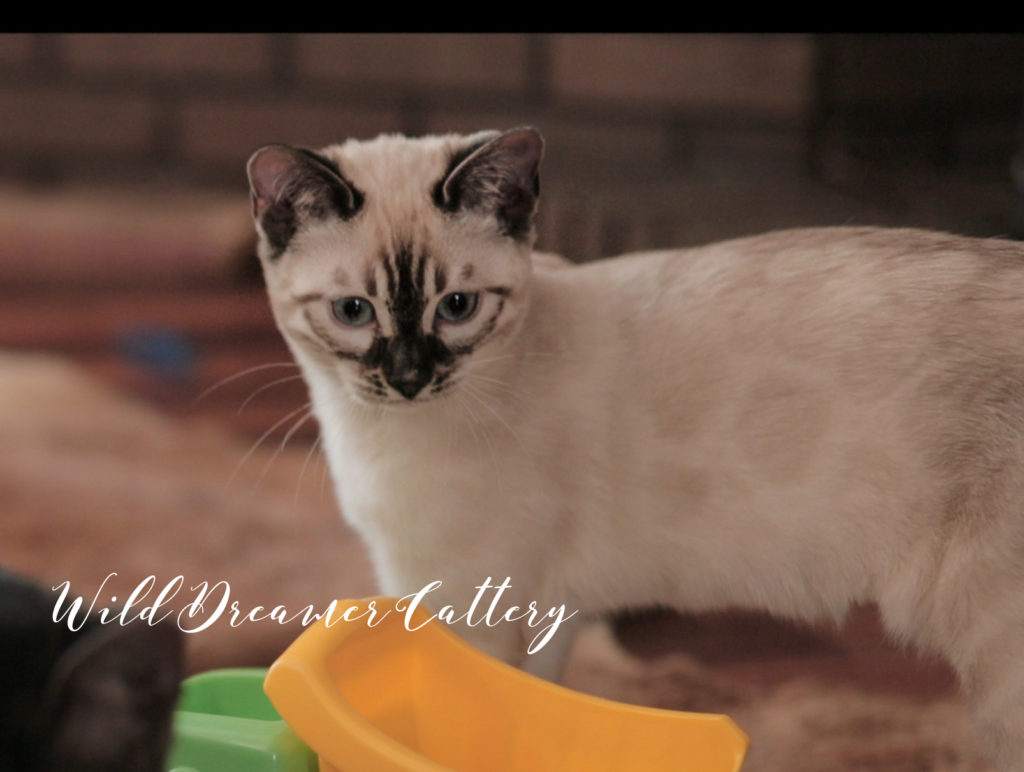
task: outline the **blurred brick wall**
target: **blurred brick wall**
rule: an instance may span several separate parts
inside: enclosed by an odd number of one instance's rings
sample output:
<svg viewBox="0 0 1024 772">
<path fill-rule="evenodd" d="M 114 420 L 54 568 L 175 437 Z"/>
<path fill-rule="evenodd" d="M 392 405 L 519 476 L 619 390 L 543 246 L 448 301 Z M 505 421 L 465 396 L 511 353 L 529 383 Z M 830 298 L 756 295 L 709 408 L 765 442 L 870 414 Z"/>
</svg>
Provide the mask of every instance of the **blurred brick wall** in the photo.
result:
<svg viewBox="0 0 1024 772">
<path fill-rule="evenodd" d="M 396 131 L 410 133 L 472 130 L 533 123 L 543 128 L 551 145 L 548 162 L 598 178 L 630 172 L 646 177 L 668 174 L 691 152 L 703 126 L 734 125 L 790 133 L 803 125 L 810 98 L 812 39 L 802 35 L 221 35 L 4 35 L 0 38 L 0 173 L 25 178 L 167 179 L 222 185 L 236 184 L 247 154 L 267 141 L 286 141 L 318 146 L 350 137 Z"/>
<path fill-rule="evenodd" d="M 598 35 L 157 35 L 0 34 L 0 347 L 42 347 L 73 354 L 99 372 L 168 403 L 191 403 L 186 386 L 127 362 L 121 347 L 135 329 L 172 331 L 204 353 L 196 384 L 202 387 L 253 364 L 286 357 L 260 292 L 245 283 L 258 275 L 244 177 L 245 160 L 256 147 L 273 140 L 315 146 L 389 131 L 413 134 L 537 125 L 546 136 L 538 246 L 581 260 L 633 250 L 691 244 L 793 226 L 835 224 L 919 225 L 978 235 L 1024 234 L 1024 200 L 1013 191 L 1009 171 L 1024 91 L 1024 36 Z M 252 387 L 243 380 L 204 404 L 233 415 Z M 280 418 L 249 409 L 243 419 L 259 435 Z"/>
<path fill-rule="evenodd" d="M 997 169 L 1009 169 L 1010 140 L 1020 115 L 1005 105 L 1024 91 L 1019 65 L 1024 59 L 1024 38 L 963 36 L 668 35 L 558 35 L 154 34 L 150 35 L 2 34 L 0 43 L 0 182 L 148 184 L 244 191 L 244 163 L 253 149 L 272 140 L 313 146 L 386 132 L 425 133 L 537 125 L 547 137 L 540 245 L 583 257 L 643 247 L 688 243 L 789 225 L 861 221 L 916 224 L 987 233 L 1004 203 L 974 205 L 978 192 L 927 202 L 945 210 L 918 213 L 912 204 L 936 187 L 932 179 L 904 192 L 905 176 L 881 179 L 861 162 L 911 155 L 937 161 L 974 158 L 981 143 Z"/>
</svg>

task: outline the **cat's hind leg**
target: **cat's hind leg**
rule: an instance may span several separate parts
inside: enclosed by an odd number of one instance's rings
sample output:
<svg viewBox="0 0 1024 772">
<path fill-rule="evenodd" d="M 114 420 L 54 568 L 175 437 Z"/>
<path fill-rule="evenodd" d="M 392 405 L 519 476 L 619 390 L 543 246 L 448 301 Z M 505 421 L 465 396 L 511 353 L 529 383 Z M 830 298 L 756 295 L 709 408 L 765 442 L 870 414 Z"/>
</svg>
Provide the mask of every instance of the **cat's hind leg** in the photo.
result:
<svg viewBox="0 0 1024 772">
<path fill-rule="evenodd" d="M 974 512 L 968 522 L 961 511 L 957 522 L 942 524 L 953 534 L 924 533 L 902 550 L 878 601 L 887 629 L 897 638 L 932 653 L 941 654 L 954 667 L 969 705 L 981 745 L 1001 772 L 1024 772 L 1024 533 L 1018 533 L 1017 519 Z"/>
<path fill-rule="evenodd" d="M 989 611 L 990 617 L 980 614 L 975 625 L 961 636 L 954 658 L 954 662 L 972 710 L 972 714 L 981 739 L 1000 772 L 1024 772 L 1024 590 L 1016 597 L 1008 598 Z"/>
<path fill-rule="evenodd" d="M 557 683 L 561 681 L 574 637 L 572 630 L 560 630 L 557 635 L 552 635 L 543 646 L 531 654 L 527 654 L 521 664 L 522 669 L 534 676 Z"/>
</svg>

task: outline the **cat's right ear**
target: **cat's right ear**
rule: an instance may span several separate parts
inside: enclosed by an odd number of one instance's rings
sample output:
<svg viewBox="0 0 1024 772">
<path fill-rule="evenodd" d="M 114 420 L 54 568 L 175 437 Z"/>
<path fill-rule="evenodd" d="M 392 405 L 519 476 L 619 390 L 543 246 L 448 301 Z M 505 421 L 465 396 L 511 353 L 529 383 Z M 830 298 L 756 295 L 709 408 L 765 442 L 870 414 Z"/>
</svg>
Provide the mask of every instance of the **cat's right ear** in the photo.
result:
<svg viewBox="0 0 1024 772">
<path fill-rule="evenodd" d="M 434 202 L 443 210 L 450 212 L 465 210 L 494 215 L 504 234 L 518 241 L 530 241 L 533 235 L 533 219 L 539 194 L 539 166 L 543 155 L 544 141 L 536 129 L 524 127 L 499 134 L 495 132 L 485 134 L 483 139 L 453 154 L 448 172 L 435 189 Z"/>
<path fill-rule="evenodd" d="M 272 259 L 284 252 L 292 238 L 304 225 L 333 216 L 348 220 L 358 212 L 363 202 L 363 195 L 353 184 L 344 178 L 336 164 L 324 156 L 310 150 L 282 145 L 268 145 L 256 151 L 249 160 L 247 167 L 254 221 Z"/>
</svg>

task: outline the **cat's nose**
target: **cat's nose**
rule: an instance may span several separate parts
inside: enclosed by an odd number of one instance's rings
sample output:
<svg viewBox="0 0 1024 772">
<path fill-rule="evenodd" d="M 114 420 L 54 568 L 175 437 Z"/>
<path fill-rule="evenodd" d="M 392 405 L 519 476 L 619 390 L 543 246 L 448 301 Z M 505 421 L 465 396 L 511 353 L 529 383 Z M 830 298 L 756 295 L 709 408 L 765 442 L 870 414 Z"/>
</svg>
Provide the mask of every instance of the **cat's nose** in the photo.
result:
<svg viewBox="0 0 1024 772">
<path fill-rule="evenodd" d="M 400 377 L 393 376 L 388 379 L 388 383 L 407 399 L 411 400 L 419 393 L 429 380 L 429 376 L 425 377 L 421 376 L 418 372 L 413 372 Z"/>
<path fill-rule="evenodd" d="M 396 338 L 391 343 L 384 369 L 385 380 L 404 397 L 411 400 L 416 396 L 431 379 L 431 368 L 427 361 L 427 355 L 419 341 L 408 341 Z"/>
</svg>

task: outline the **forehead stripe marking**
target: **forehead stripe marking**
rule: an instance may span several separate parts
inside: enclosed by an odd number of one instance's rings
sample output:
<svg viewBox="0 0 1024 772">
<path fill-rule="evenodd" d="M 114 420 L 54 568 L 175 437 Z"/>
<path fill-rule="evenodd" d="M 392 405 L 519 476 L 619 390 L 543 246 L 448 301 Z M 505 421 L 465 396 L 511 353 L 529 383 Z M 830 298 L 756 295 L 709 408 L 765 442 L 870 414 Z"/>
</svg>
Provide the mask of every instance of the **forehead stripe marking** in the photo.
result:
<svg viewBox="0 0 1024 772">
<path fill-rule="evenodd" d="M 424 293 L 425 283 L 425 275 L 426 263 L 427 261 L 425 255 L 420 255 L 416 267 L 416 276 L 414 286 L 418 293 L 422 295 Z"/>
<path fill-rule="evenodd" d="M 387 288 L 387 292 L 390 297 L 394 296 L 396 292 L 396 283 L 395 266 L 393 262 L 394 257 L 389 257 L 382 261 L 386 274 Z"/>
</svg>

